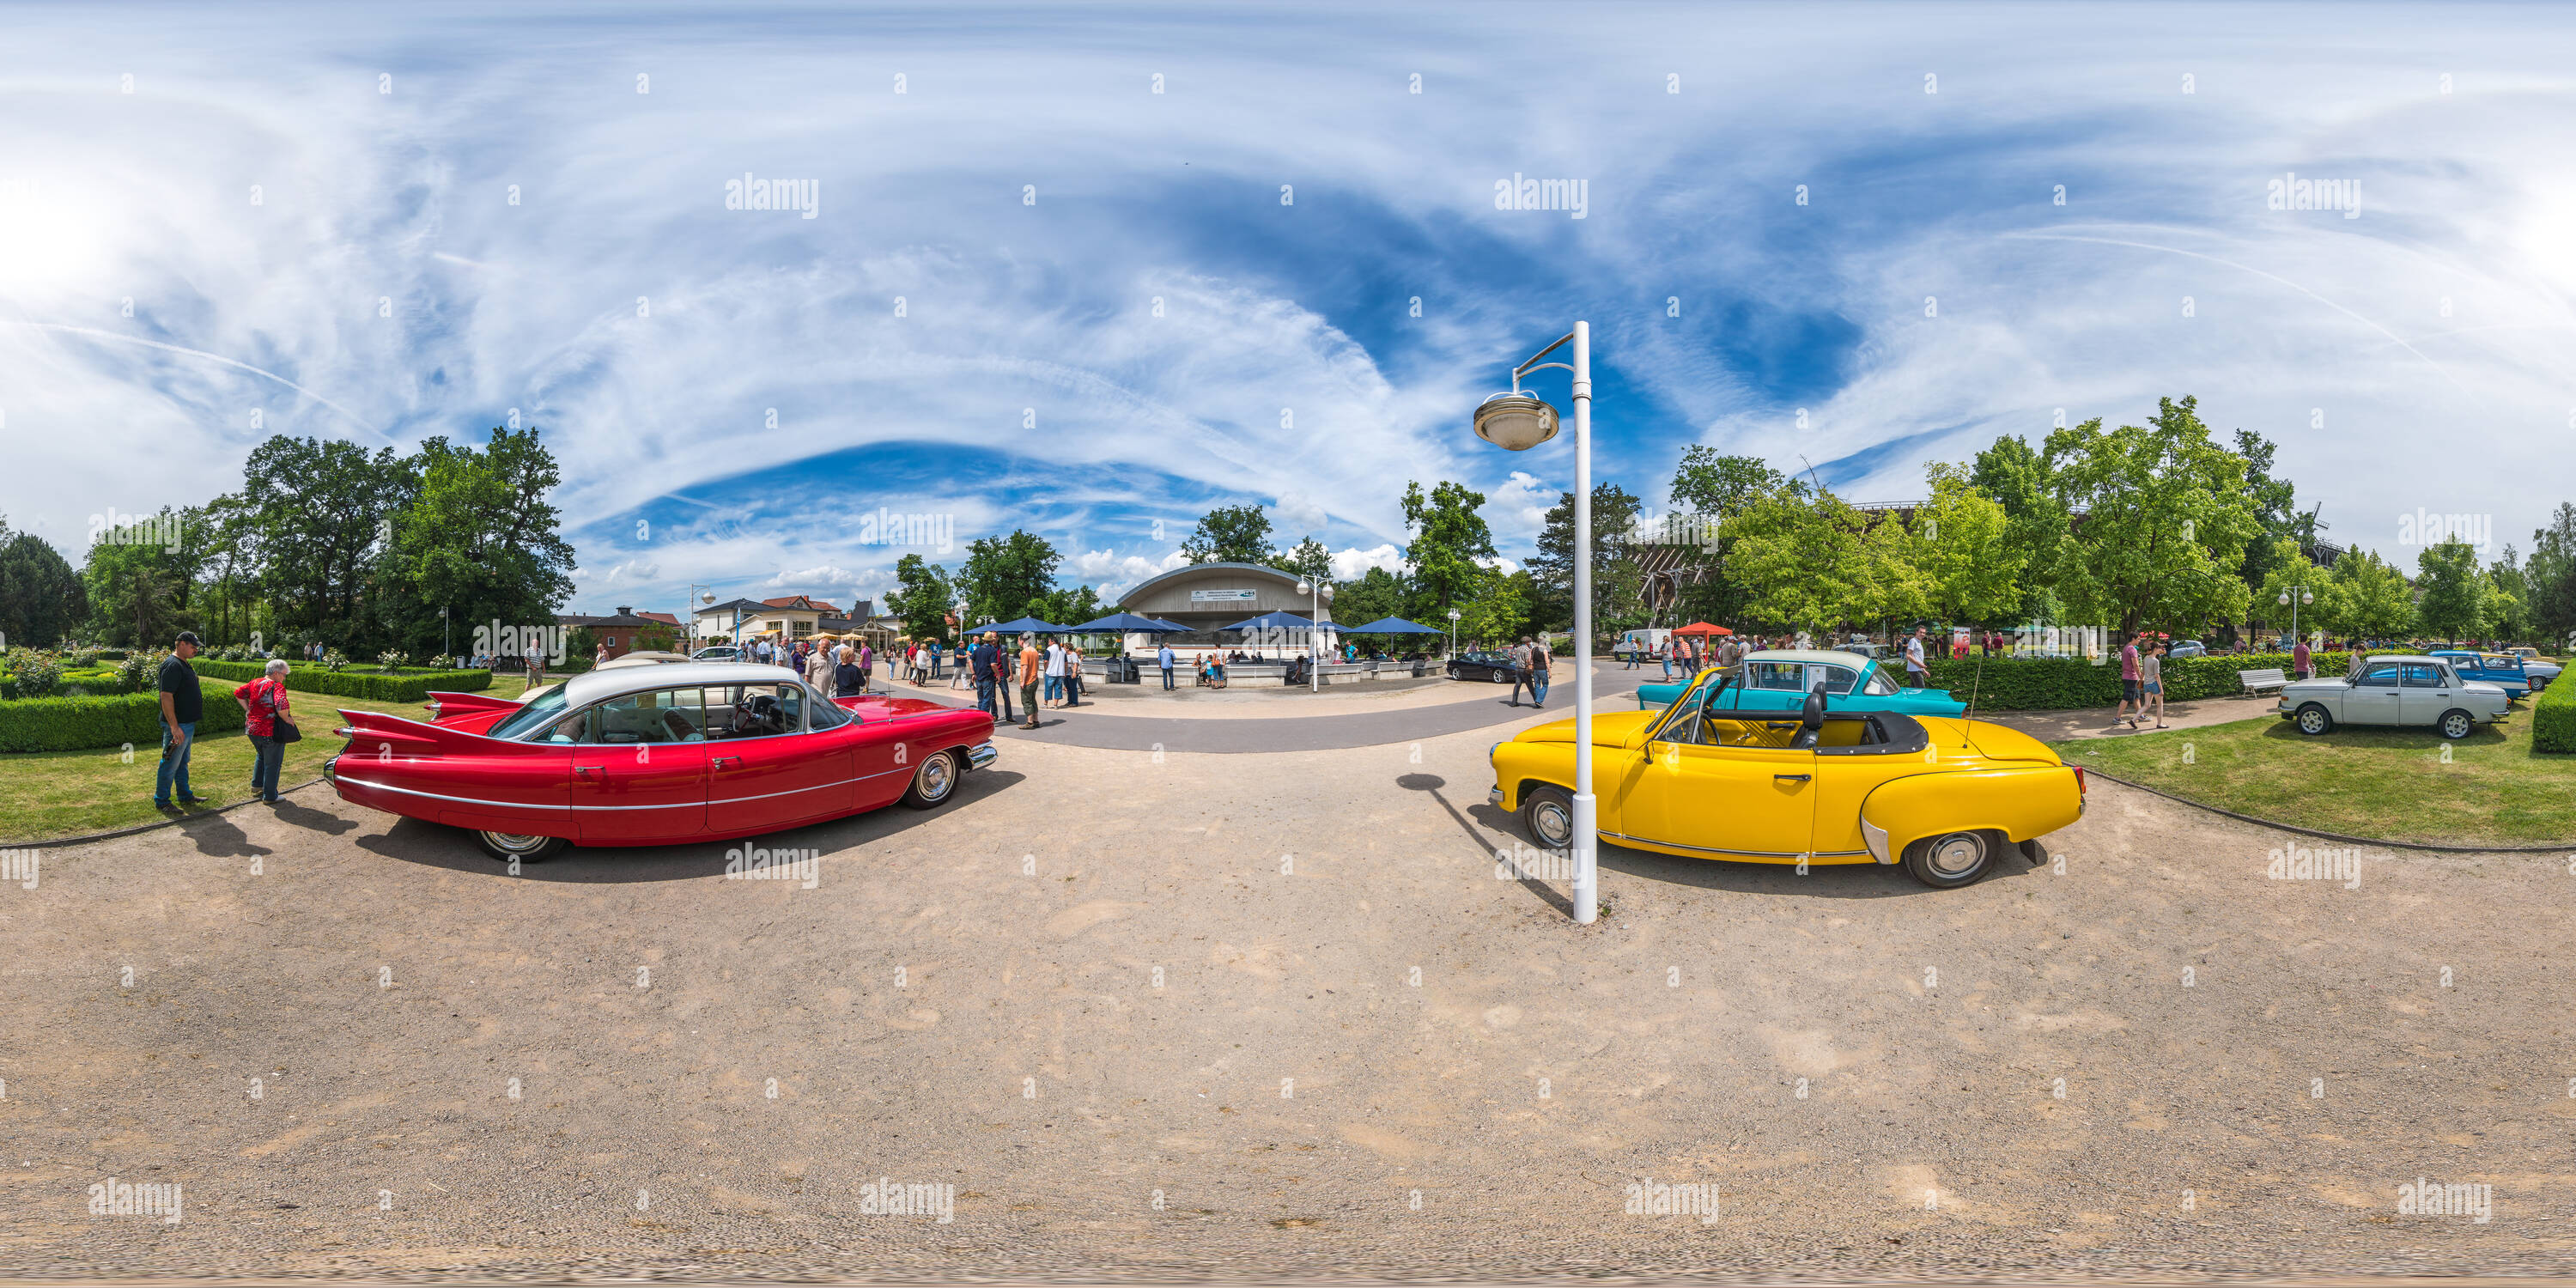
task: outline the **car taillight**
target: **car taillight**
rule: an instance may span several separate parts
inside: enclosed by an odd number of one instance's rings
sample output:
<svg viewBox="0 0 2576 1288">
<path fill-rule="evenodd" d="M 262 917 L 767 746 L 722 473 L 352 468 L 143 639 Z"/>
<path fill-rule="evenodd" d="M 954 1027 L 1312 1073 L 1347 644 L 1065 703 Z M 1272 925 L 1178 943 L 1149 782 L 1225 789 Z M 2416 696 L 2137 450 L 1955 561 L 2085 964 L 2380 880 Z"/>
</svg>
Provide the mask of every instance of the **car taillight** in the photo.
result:
<svg viewBox="0 0 2576 1288">
<path fill-rule="evenodd" d="M 433 721 L 439 717 L 442 711 L 442 706 L 437 700 L 431 700 L 426 705 L 426 711 Z"/>
<path fill-rule="evenodd" d="M 2078 785 L 2080 798 L 2085 795 L 2087 787 L 2085 772 L 2083 766 L 2070 766 L 2074 771 Z"/>
</svg>

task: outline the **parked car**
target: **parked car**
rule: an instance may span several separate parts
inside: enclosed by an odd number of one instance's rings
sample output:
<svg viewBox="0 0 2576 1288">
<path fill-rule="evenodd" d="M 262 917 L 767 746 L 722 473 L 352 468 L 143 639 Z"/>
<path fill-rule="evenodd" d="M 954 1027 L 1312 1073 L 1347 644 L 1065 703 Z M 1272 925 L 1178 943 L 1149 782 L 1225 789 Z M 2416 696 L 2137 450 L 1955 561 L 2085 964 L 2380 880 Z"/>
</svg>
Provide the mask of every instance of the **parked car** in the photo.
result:
<svg viewBox="0 0 2576 1288">
<path fill-rule="evenodd" d="M 1748 654 L 1733 682 L 1708 696 L 1719 708 L 1731 710 L 1799 711 L 1808 693 L 1823 685 L 1829 710 L 1889 710 L 1921 715 L 1957 716 L 1965 713 L 1967 705 L 1945 690 L 1903 688 L 1900 674 L 1885 661 L 1838 650 L 1769 650 Z M 1662 707 L 1681 697 L 1700 677 L 1687 682 L 1644 684 L 1637 691 L 1641 707 Z"/>
<path fill-rule="evenodd" d="M 1460 680 L 1487 681 L 1509 684 L 1514 681 L 1515 671 L 1508 653 L 1494 652 L 1470 652 L 1453 656 L 1447 663 L 1446 671 L 1449 678 Z"/>
<path fill-rule="evenodd" d="M 2521 660 L 2508 654 L 2442 650 L 2430 651 L 2428 655 L 2449 663 L 2456 674 L 2465 680 L 2492 683 L 2505 690 L 2509 698 L 2526 698 L 2534 688 Z"/>
<path fill-rule="evenodd" d="M 2479 724 L 2491 724 L 2507 715 L 2511 698 L 2497 684 L 2461 679 L 2445 661 L 2424 654 L 2369 658 L 2359 679 L 2319 678 L 2284 685 L 2275 714 L 2293 721 L 2301 733 L 2314 736 L 2332 732 L 2338 724 L 2432 726 L 2446 739 L 2463 739 Z"/>
<path fill-rule="evenodd" d="M 650 650 L 637 650 L 618 656 L 591 669 L 595 671 L 619 668 L 691 662 L 691 658 L 676 653 Z M 533 701 L 561 685 L 559 681 L 521 693 L 516 701 L 523 704 Z M 443 707 L 434 697 L 428 705 L 428 711 L 434 721 L 441 713 Z"/>
<path fill-rule="evenodd" d="M 705 662 L 737 662 L 743 659 L 743 651 L 736 646 L 720 645 L 700 649 L 691 655 L 691 660 Z"/>
<path fill-rule="evenodd" d="M 2167 660 L 2205 656 L 2209 654 L 2209 650 L 2202 641 L 2195 640 L 2174 641 L 2167 650 Z"/>
<path fill-rule="evenodd" d="M 2529 646 L 2521 646 L 2505 650 L 2509 654 L 2520 658 L 2532 691 L 2537 692 L 2545 689 L 2559 674 L 2562 668 L 2560 664 L 2541 656 L 2536 649 Z"/>
<path fill-rule="evenodd" d="M 566 846 L 658 845 L 759 835 L 903 803 L 925 809 L 946 802 L 965 773 L 993 762 L 992 716 L 917 699 L 866 696 L 827 701 L 786 668 L 695 663 L 602 668 L 576 676 L 526 702 L 479 694 L 437 693 L 439 713 L 432 721 L 343 709 L 345 746 L 324 764 L 324 776 L 349 803 L 473 831 L 495 858 L 535 862 Z"/>
<path fill-rule="evenodd" d="M 1665 709 L 1595 715 L 1592 784 L 1600 836 L 1635 849 L 1695 858 L 1787 864 L 1902 864 L 1915 879 L 1934 888 L 1960 888 L 1983 878 L 2016 845 L 2033 864 L 2042 860 L 2038 839 L 2077 820 L 2084 810 L 2084 775 L 2036 739 L 1998 724 L 1888 711 L 1827 711 L 1823 695 L 1811 694 L 1796 713 L 1733 713 L 1710 705 L 1722 677 L 1702 676 L 1692 693 Z M 1496 776 L 1489 802 L 1518 814 L 1528 836 L 1542 848 L 1561 851 L 1572 843 L 1575 722 L 1564 719 L 1525 731 L 1488 753 Z"/>
</svg>

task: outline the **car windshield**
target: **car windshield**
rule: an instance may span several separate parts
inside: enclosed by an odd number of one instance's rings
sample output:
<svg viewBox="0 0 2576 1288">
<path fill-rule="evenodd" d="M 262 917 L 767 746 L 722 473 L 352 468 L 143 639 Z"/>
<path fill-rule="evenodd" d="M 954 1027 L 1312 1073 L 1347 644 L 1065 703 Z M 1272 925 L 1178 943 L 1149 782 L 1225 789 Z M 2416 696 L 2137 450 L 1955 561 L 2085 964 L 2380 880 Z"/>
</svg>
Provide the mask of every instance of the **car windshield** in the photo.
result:
<svg viewBox="0 0 2576 1288">
<path fill-rule="evenodd" d="M 562 687 L 558 686 L 544 692 L 526 703 L 516 712 L 496 724 L 488 735 L 498 739 L 515 740 L 564 711 L 565 694 Z"/>
<path fill-rule="evenodd" d="M 1882 668 L 1873 668 L 1862 693 L 1867 696 L 1892 696 L 1901 691 L 1892 677 Z"/>
</svg>

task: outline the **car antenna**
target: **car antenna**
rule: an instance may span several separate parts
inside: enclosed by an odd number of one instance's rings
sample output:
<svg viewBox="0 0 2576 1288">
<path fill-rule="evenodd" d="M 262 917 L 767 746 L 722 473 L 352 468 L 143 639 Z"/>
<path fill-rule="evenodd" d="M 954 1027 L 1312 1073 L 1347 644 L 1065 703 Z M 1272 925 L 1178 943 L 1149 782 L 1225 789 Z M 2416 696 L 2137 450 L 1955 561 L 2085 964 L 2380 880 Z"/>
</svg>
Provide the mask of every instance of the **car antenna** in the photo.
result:
<svg viewBox="0 0 2576 1288">
<path fill-rule="evenodd" d="M 1963 749 L 1971 746 L 1968 736 L 1968 725 L 1973 723 L 1978 695 L 1981 688 L 1982 664 L 1985 659 L 1981 651 L 1972 678 L 1972 693 L 1967 712 L 1966 720 L 1963 724 Z"/>
</svg>

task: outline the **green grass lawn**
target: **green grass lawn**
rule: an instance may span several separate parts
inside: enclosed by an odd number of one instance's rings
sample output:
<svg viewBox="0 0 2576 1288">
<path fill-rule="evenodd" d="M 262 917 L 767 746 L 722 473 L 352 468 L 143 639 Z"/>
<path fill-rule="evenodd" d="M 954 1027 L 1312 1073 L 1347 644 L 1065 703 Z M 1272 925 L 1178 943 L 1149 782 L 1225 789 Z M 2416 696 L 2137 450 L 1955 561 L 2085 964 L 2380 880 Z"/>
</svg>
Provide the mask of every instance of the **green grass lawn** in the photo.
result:
<svg viewBox="0 0 2576 1288">
<path fill-rule="evenodd" d="M 157 743 L 136 746 L 129 764 L 119 749 L 0 754 L 0 846 L 121 829 L 168 817 L 151 805 L 159 754 Z M 336 712 L 350 708 L 426 719 L 423 704 L 379 702 L 309 693 L 291 693 L 291 704 L 305 739 L 286 748 L 280 780 L 284 788 L 318 777 L 321 763 L 342 745 L 330 732 L 341 723 Z M 237 732 L 201 738 L 192 754 L 190 776 L 193 789 L 209 803 L 200 810 L 248 800 L 253 751 L 245 734 Z M 515 697 L 526 689 L 524 677 L 497 673 L 488 695 Z M 209 679 L 201 681 L 206 704 L 231 702 L 232 683 Z"/>
<path fill-rule="evenodd" d="M 2516 703 L 2506 720 L 2449 745 L 2450 763 L 2443 762 L 2444 741 L 2430 729 L 2342 726 L 2329 735 L 2307 738 L 2276 717 L 2118 738 L 2072 740 L 2051 744 L 2068 762 L 2238 813 L 2353 836 L 2438 843 L 2531 845 L 2576 840 L 2576 756 L 2534 753 L 2528 704 Z"/>
</svg>

